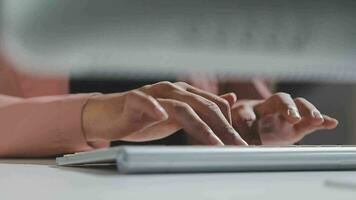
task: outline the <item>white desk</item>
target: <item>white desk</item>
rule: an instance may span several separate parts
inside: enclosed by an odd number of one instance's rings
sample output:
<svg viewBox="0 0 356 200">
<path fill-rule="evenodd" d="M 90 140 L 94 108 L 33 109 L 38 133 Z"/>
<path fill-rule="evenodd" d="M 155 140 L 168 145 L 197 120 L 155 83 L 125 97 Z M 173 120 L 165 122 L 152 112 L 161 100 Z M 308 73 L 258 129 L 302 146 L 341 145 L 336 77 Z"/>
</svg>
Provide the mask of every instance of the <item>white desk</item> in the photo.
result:
<svg viewBox="0 0 356 200">
<path fill-rule="evenodd" d="M 83 199 L 87 200 L 98 199 L 108 200 L 112 199 L 129 200 L 137 199 L 144 200 L 152 199 L 157 200 L 161 199 L 168 200 L 202 199 L 215 200 L 229 199 L 236 200 L 254 199 L 259 200 L 294 199 L 299 200 L 303 199 L 332 200 L 356 199 L 356 187 L 338 187 L 326 184 L 326 180 L 332 180 L 336 178 L 343 178 L 356 177 L 356 171 L 293 172 L 233 173 L 198 174 L 129 175 L 118 175 L 114 169 L 97 169 L 56 167 L 53 160 L 19 160 L 0 160 L 0 200 L 37 199 L 53 200 L 62 199 L 66 200 L 73 199 Z"/>
</svg>

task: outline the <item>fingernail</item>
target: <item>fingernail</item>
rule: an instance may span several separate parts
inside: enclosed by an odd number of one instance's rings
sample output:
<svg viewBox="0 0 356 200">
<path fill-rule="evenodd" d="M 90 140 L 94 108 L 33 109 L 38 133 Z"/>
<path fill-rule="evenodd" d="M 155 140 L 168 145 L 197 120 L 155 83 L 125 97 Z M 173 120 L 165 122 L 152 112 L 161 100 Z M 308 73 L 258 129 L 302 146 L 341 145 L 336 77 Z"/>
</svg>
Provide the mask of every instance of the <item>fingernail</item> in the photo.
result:
<svg viewBox="0 0 356 200">
<path fill-rule="evenodd" d="M 246 141 L 242 140 L 242 142 L 241 146 L 249 146 L 249 145 Z"/>
<path fill-rule="evenodd" d="M 320 112 L 316 111 L 314 111 L 313 114 L 314 118 L 321 119 L 323 119 L 323 117 Z"/>
<path fill-rule="evenodd" d="M 301 117 L 299 113 L 296 108 L 292 107 L 288 108 L 288 113 L 287 114 L 292 117 L 295 118 L 299 118 L 300 120 Z"/>
</svg>

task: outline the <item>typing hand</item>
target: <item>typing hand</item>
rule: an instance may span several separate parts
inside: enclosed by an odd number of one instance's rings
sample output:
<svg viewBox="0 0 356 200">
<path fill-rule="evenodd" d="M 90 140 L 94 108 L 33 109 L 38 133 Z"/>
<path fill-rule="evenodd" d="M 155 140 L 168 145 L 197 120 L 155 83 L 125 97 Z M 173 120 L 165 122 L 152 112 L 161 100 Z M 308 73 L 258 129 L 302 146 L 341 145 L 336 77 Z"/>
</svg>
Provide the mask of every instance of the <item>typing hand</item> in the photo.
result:
<svg viewBox="0 0 356 200">
<path fill-rule="evenodd" d="M 155 84 L 145 86 L 139 89 L 123 93 L 93 96 L 87 103 L 83 111 L 83 127 L 87 140 L 92 141 L 104 139 L 109 140 L 144 141 L 160 139 L 168 136 L 180 129 L 184 129 L 189 135 L 203 144 L 214 145 L 221 145 L 225 144 L 234 145 L 246 145 L 246 143 L 235 130 L 231 124 L 231 109 L 228 101 L 220 97 L 198 89 L 185 83 L 160 82 Z"/>
<path fill-rule="evenodd" d="M 242 137 L 250 144 L 260 144 L 279 145 L 294 144 L 308 134 L 321 129 L 335 129 L 339 121 L 326 115 L 321 114 L 316 107 L 304 98 L 300 98 L 292 99 L 290 95 L 285 93 L 277 93 L 266 100 L 244 100 L 238 101 L 232 105 L 232 115 L 233 125 L 239 132 Z M 230 102 L 234 102 L 230 95 L 229 97 L 223 97 Z"/>
</svg>

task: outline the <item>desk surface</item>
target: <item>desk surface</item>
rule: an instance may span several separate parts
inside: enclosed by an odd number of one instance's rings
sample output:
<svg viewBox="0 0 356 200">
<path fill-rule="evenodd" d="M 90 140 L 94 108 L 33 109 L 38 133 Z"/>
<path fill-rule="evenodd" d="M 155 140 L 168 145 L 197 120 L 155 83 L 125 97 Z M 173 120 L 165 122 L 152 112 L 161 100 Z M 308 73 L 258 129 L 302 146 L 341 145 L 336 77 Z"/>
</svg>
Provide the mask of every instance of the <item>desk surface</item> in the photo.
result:
<svg viewBox="0 0 356 200">
<path fill-rule="evenodd" d="M 356 180 L 356 171 L 333 171 L 311 172 L 268 172 L 246 173 L 175 174 L 141 175 L 120 175 L 112 168 L 78 168 L 58 167 L 54 165 L 54 160 L 31 160 L 15 159 L 13 160 L 0 160 L 0 200 L 25 199 L 83 199 L 87 200 L 98 199 L 108 200 L 113 199 L 146 199 L 163 200 L 205 199 L 209 200 L 222 199 L 254 199 L 258 200 L 277 199 L 311 199 L 311 198 L 327 200 L 339 200 L 348 199 L 356 200 L 356 187 L 343 187 L 327 183 L 331 180 L 354 177 Z"/>
</svg>

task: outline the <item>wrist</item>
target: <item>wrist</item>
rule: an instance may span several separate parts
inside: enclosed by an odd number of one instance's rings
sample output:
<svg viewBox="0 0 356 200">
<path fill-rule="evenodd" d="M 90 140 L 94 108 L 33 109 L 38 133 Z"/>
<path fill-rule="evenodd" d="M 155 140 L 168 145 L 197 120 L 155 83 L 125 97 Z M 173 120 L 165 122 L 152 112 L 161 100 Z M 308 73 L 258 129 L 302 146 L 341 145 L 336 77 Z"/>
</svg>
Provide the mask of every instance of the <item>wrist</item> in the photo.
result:
<svg viewBox="0 0 356 200">
<path fill-rule="evenodd" d="M 96 130 L 97 128 L 95 121 L 99 114 L 101 105 L 99 98 L 103 95 L 101 94 L 97 94 L 90 97 L 89 98 L 83 108 L 82 113 L 82 128 L 84 136 L 88 142 L 99 140 L 101 140 L 104 138 L 100 138 L 100 134 L 98 134 L 98 130 Z"/>
</svg>

